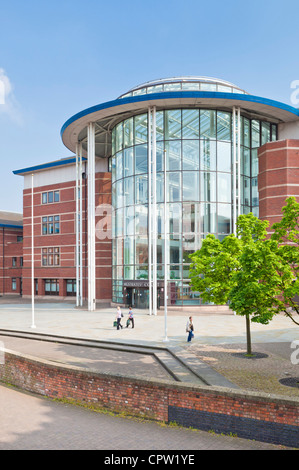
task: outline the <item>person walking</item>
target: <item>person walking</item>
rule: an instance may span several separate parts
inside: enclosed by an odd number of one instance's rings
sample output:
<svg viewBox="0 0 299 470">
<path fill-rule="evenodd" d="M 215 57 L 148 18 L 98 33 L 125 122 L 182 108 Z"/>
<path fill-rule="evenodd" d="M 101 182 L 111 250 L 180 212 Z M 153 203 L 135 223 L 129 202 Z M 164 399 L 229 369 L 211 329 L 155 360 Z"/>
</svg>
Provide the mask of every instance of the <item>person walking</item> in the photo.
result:
<svg viewBox="0 0 299 470">
<path fill-rule="evenodd" d="M 117 310 L 116 320 L 117 322 L 117 330 L 121 329 L 124 327 L 121 324 L 121 319 L 123 316 L 120 308 L 118 305 Z"/>
<path fill-rule="evenodd" d="M 129 307 L 129 314 L 126 326 L 128 329 L 128 327 L 130 323 L 132 324 L 132 328 L 134 328 L 134 317 L 133 312 L 131 307 Z"/>
<path fill-rule="evenodd" d="M 190 316 L 187 322 L 186 327 L 186 331 L 188 334 L 187 342 L 191 342 L 191 341 L 194 336 L 194 327 L 192 317 Z"/>
</svg>

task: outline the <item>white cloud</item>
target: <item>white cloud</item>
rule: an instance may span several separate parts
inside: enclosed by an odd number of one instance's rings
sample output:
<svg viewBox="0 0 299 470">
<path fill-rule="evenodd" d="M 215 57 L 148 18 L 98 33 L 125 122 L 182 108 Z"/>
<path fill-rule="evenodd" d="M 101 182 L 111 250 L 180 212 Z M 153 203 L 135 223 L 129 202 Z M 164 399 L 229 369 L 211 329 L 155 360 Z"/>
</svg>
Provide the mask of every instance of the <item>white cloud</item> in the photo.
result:
<svg viewBox="0 0 299 470">
<path fill-rule="evenodd" d="M 22 119 L 21 114 L 18 103 L 15 97 L 13 90 L 13 86 L 6 72 L 3 68 L 0 68 L 0 116 L 5 116 L 10 118 L 14 122 L 20 124 L 22 123 Z"/>
</svg>

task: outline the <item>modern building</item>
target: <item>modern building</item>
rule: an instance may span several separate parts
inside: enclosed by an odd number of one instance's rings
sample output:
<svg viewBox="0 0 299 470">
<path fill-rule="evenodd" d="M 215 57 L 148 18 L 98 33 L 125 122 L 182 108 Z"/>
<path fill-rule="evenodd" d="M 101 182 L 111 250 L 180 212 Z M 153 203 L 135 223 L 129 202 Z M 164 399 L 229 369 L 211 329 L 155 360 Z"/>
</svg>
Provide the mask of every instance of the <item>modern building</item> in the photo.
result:
<svg viewBox="0 0 299 470">
<path fill-rule="evenodd" d="M 18 295 L 22 295 L 22 279 L 23 257 L 23 214 L 12 212 L 0 211 L 0 296 L 17 294 Z"/>
<path fill-rule="evenodd" d="M 154 313 L 159 305 L 163 305 L 166 291 L 168 305 L 175 307 L 201 306 L 200 295 L 191 291 L 189 280 L 189 254 L 200 248 L 202 239 L 211 232 L 221 239 L 235 230 L 237 215 L 252 211 L 255 215 L 275 221 L 288 194 L 298 196 L 299 146 L 299 112 L 296 108 L 273 100 L 252 95 L 237 86 L 225 81 L 206 77 L 179 77 L 148 82 L 135 87 L 115 100 L 93 106 L 71 117 L 62 127 L 61 134 L 64 145 L 76 156 L 48 164 L 16 171 L 25 177 L 24 202 L 24 294 L 29 277 L 31 233 L 30 197 L 33 180 L 34 196 L 35 258 L 38 293 L 58 293 L 62 296 L 69 292 L 76 293 L 78 306 L 87 297 L 89 310 L 94 310 L 97 301 L 107 301 L 147 308 Z"/>
</svg>

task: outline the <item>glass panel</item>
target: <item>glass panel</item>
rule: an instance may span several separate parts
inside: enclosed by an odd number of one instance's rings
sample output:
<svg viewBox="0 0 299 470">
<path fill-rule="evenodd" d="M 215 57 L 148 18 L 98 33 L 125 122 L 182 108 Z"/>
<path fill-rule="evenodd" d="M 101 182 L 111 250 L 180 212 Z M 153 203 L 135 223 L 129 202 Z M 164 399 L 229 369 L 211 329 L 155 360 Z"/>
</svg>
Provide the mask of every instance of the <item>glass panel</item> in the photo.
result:
<svg viewBox="0 0 299 470">
<path fill-rule="evenodd" d="M 216 204 L 203 203 L 202 205 L 201 203 L 201 231 L 207 233 L 216 233 Z"/>
<path fill-rule="evenodd" d="M 156 171 L 159 172 L 164 170 L 164 142 L 157 142 L 156 145 Z"/>
<path fill-rule="evenodd" d="M 198 170 L 199 168 L 199 141 L 197 140 L 187 140 L 182 142 L 183 148 L 183 170 Z"/>
<path fill-rule="evenodd" d="M 126 237 L 124 241 L 124 264 L 129 265 L 134 265 L 134 238 L 132 237 Z"/>
<path fill-rule="evenodd" d="M 210 202 L 215 202 L 216 200 L 216 173 L 210 172 L 201 172 L 200 174 L 201 180 L 200 184 L 201 192 L 201 200 L 204 201 Z"/>
<path fill-rule="evenodd" d="M 196 171 L 190 172 L 184 171 L 183 174 L 183 200 L 186 201 L 198 201 L 199 199 L 199 173 Z"/>
<path fill-rule="evenodd" d="M 250 176 L 250 150 L 246 148 L 241 148 L 241 174 L 243 174 L 247 176 Z"/>
<path fill-rule="evenodd" d="M 158 141 L 163 140 L 164 136 L 164 113 L 163 111 L 160 111 L 156 112 L 156 140 Z"/>
<path fill-rule="evenodd" d="M 252 165 L 252 176 L 257 176 L 258 172 L 258 151 L 259 150 L 255 149 L 251 151 Z"/>
<path fill-rule="evenodd" d="M 123 176 L 123 154 L 124 153 L 120 152 L 116 154 L 116 180 L 122 178 Z"/>
<path fill-rule="evenodd" d="M 200 110 L 200 134 L 201 138 L 205 137 L 212 138 L 216 138 L 216 112 L 211 110 Z"/>
<path fill-rule="evenodd" d="M 168 83 L 164 84 L 164 91 L 177 91 L 181 90 L 181 83 L 171 83 L 167 84 Z"/>
<path fill-rule="evenodd" d="M 146 204 L 148 200 L 148 179 L 147 175 L 142 175 L 140 176 L 136 176 L 135 179 L 135 203 L 138 204 Z"/>
<path fill-rule="evenodd" d="M 164 173 L 157 173 L 156 180 L 156 199 L 157 203 L 165 202 L 164 201 Z"/>
<path fill-rule="evenodd" d="M 217 115 L 217 139 L 220 140 L 227 141 L 231 141 L 231 115 L 230 113 L 220 112 L 218 110 Z"/>
<path fill-rule="evenodd" d="M 230 172 L 231 170 L 231 145 L 230 143 L 222 142 L 217 142 L 217 170 L 219 171 Z"/>
<path fill-rule="evenodd" d="M 47 193 L 42 193 L 42 204 L 46 204 L 47 202 Z"/>
<path fill-rule="evenodd" d="M 216 171 L 216 142 L 212 140 L 206 139 L 200 141 L 200 168 L 201 170 Z"/>
<path fill-rule="evenodd" d="M 181 110 L 173 110 L 169 111 L 165 111 L 165 138 L 166 140 L 171 139 L 180 139 L 181 137 Z"/>
<path fill-rule="evenodd" d="M 147 114 L 143 114 L 143 115 L 136 116 L 134 117 L 135 125 L 135 144 L 147 143 L 148 130 L 147 119 Z"/>
<path fill-rule="evenodd" d="M 165 142 L 165 149 L 167 153 L 167 170 L 170 171 L 180 170 L 181 168 L 181 141 L 167 141 L 169 142 Z"/>
<path fill-rule="evenodd" d="M 270 141 L 270 123 L 264 122 L 261 123 L 262 129 L 262 136 L 261 134 L 262 140 L 261 145 L 262 145 Z"/>
<path fill-rule="evenodd" d="M 133 132 L 133 118 L 130 118 L 125 121 L 124 122 L 124 147 L 128 147 L 132 146 L 134 142 L 133 137 L 134 137 Z"/>
<path fill-rule="evenodd" d="M 241 179 L 241 204 L 246 205 L 244 206 L 249 206 L 251 205 L 250 196 L 250 178 L 242 176 Z"/>
<path fill-rule="evenodd" d="M 252 148 L 259 147 L 260 145 L 260 122 L 256 120 L 252 120 Z"/>
<path fill-rule="evenodd" d="M 231 174 L 221 173 L 217 173 L 218 187 L 218 201 L 221 202 L 227 202 L 231 203 L 232 196 L 231 191 Z"/>
<path fill-rule="evenodd" d="M 250 121 L 248 120 L 249 119 L 243 118 L 243 139 L 242 141 L 243 145 L 249 148 L 250 148 Z"/>
<path fill-rule="evenodd" d="M 134 203 L 134 177 L 129 177 L 124 179 L 124 205 L 126 206 L 135 204 Z"/>
<path fill-rule="evenodd" d="M 125 216 L 124 225 L 124 235 L 127 236 L 134 235 L 135 225 L 135 215 L 134 206 L 129 206 L 131 207 L 126 207 L 124 210 L 124 218 Z"/>
<path fill-rule="evenodd" d="M 231 233 L 231 205 L 229 204 L 218 204 L 218 233 L 224 233 L 226 234 Z"/>
<path fill-rule="evenodd" d="M 201 86 L 201 90 L 206 91 L 216 91 L 216 84 L 205 83 L 201 83 L 200 86 Z"/>
<path fill-rule="evenodd" d="M 116 130 L 115 134 L 116 142 L 116 146 L 115 151 L 117 152 L 122 149 L 123 145 L 123 123 L 121 123 L 117 125 L 115 129 Z"/>
<path fill-rule="evenodd" d="M 181 199 L 181 193 L 180 189 L 181 189 L 180 179 L 181 173 L 179 172 L 177 173 L 171 172 L 167 174 L 167 201 L 171 202 L 180 201 Z"/>
<path fill-rule="evenodd" d="M 123 180 L 119 180 L 114 184 L 115 188 L 115 195 L 116 201 L 115 199 L 116 205 L 116 207 L 122 207 L 123 205 Z"/>
<path fill-rule="evenodd" d="M 183 221 L 182 232 L 184 235 L 187 234 L 194 234 L 194 232 L 198 232 L 199 227 L 198 220 L 198 204 L 190 203 L 184 203 L 182 208 L 183 212 Z"/>
<path fill-rule="evenodd" d="M 138 206 L 136 207 L 135 218 L 135 233 L 139 235 L 147 235 L 148 231 L 148 210 L 146 206 Z"/>
<path fill-rule="evenodd" d="M 199 138 L 199 111 L 197 110 L 183 110 L 182 113 L 182 130 L 183 134 L 182 138 L 185 139 L 190 139 Z"/>
<path fill-rule="evenodd" d="M 148 169 L 147 167 L 148 157 L 147 145 L 139 145 L 135 147 L 135 173 L 147 173 Z"/>
<path fill-rule="evenodd" d="M 148 262 L 148 239 L 144 237 L 136 237 L 136 265 L 145 264 L 149 263 Z M 147 267 L 141 268 L 140 266 L 139 269 L 144 270 L 146 270 L 146 276 L 140 276 L 139 279 L 143 277 L 147 279 L 148 277 Z"/>
<path fill-rule="evenodd" d="M 48 193 L 48 203 L 53 203 L 53 191 L 49 192 Z"/>
<path fill-rule="evenodd" d="M 116 178 L 116 158 L 114 155 L 112 158 L 112 182 L 114 182 Z"/>
<path fill-rule="evenodd" d="M 177 204 L 168 204 L 168 223 L 169 231 L 168 233 L 172 234 L 176 234 L 181 233 L 182 213 L 182 209 L 181 204 L 175 203 Z"/>
<path fill-rule="evenodd" d="M 55 191 L 54 194 L 54 202 L 59 202 L 60 198 L 60 195 L 59 191 Z"/>
<path fill-rule="evenodd" d="M 133 148 L 129 148 L 124 150 L 124 166 L 123 170 L 124 174 L 124 177 L 131 176 L 134 174 L 134 155 Z M 113 158 L 112 161 L 113 163 Z"/>
<path fill-rule="evenodd" d="M 271 139 L 272 141 L 276 141 L 277 139 L 277 126 L 275 125 L 271 125 L 271 134 L 272 132 Z"/>
<path fill-rule="evenodd" d="M 199 83 L 194 83 L 191 82 L 187 83 L 182 83 L 182 89 L 185 90 L 192 90 L 199 91 Z"/>
</svg>

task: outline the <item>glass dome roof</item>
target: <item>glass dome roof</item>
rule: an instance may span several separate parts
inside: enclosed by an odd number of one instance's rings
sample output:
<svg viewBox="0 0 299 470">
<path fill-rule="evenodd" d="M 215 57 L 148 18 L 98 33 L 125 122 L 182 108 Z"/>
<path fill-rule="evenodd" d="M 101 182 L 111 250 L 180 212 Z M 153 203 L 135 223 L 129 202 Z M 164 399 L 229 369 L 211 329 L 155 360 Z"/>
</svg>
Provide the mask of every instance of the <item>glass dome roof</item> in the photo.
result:
<svg viewBox="0 0 299 470">
<path fill-rule="evenodd" d="M 218 78 L 205 77 L 185 76 L 183 77 L 175 77 L 155 80 L 143 83 L 131 89 L 127 92 L 118 97 L 120 98 L 118 99 L 127 97 L 147 94 L 171 91 L 203 91 L 222 92 L 231 93 L 248 94 L 246 91 L 231 83 Z"/>
</svg>

